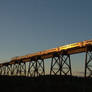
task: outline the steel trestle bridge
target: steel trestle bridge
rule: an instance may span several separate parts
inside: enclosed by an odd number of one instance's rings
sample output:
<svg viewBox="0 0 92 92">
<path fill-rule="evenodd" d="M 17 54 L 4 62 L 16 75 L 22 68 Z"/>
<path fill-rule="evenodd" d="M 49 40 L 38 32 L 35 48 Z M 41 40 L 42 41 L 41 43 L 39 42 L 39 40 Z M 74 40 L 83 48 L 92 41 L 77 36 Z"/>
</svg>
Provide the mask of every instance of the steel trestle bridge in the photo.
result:
<svg viewBox="0 0 92 92">
<path fill-rule="evenodd" d="M 84 73 L 85 71 L 84 76 L 87 77 L 91 77 L 92 75 L 92 64 L 91 66 L 92 60 L 92 40 L 86 40 L 86 41 L 74 43 L 72 44 L 62 46 L 55 48 L 50 49 L 42 51 L 36 53 L 28 54 L 24 56 L 19 56 L 11 58 L 11 60 L 9 62 L 3 63 L 0 64 L 0 75 L 18 76 L 23 76 L 21 75 L 25 76 L 36 77 L 36 76 L 45 75 L 45 63 L 44 65 L 45 60 L 51 58 L 51 64 L 50 71 L 50 75 L 72 75 L 71 62 L 71 58 L 69 57 L 73 54 L 75 54 L 85 52 L 85 64 Z"/>
</svg>

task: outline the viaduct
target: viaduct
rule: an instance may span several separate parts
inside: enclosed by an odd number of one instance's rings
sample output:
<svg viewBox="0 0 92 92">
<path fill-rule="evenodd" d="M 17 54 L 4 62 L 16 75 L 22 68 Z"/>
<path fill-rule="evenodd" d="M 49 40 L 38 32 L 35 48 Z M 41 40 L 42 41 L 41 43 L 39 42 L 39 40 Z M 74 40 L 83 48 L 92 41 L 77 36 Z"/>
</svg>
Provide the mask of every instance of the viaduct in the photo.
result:
<svg viewBox="0 0 92 92">
<path fill-rule="evenodd" d="M 25 55 L 23 56 L 19 56 L 11 58 L 11 60 L 9 62 L 3 63 L 0 64 L 0 75 L 18 76 L 23 76 L 21 75 L 25 76 L 34 77 L 42 75 L 45 75 L 45 66 L 44 62 L 47 61 L 45 60 L 51 58 L 50 75 L 72 75 L 71 62 L 71 58 L 70 58 L 72 54 L 85 53 L 85 60 L 84 64 L 85 62 L 84 73 L 84 77 L 91 77 L 92 75 L 92 64 L 91 66 L 92 60 L 92 40 L 85 40 L 87 41 L 79 42 L 75 43 L 62 46 L 46 50 L 30 54 Z"/>
</svg>

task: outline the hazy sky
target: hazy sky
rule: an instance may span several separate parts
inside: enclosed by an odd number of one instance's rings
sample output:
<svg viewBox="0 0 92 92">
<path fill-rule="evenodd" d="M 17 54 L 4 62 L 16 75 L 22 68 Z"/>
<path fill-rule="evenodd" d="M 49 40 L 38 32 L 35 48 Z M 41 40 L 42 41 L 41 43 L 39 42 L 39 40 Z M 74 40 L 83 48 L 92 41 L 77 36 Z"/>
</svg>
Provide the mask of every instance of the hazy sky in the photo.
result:
<svg viewBox="0 0 92 92">
<path fill-rule="evenodd" d="M 72 43 L 73 42 L 77 42 L 85 40 L 92 39 L 92 0 L 0 0 L 0 57 L 1 61 L 4 60 L 5 60 L 14 56 L 19 56 L 34 52 L 52 48 L 66 44 Z M 72 64 L 74 65 L 75 69 L 76 70 L 80 68 L 80 65 L 82 65 L 80 61 L 81 61 L 79 56 L 75 55 L 73 58 Z"/>
</svg>

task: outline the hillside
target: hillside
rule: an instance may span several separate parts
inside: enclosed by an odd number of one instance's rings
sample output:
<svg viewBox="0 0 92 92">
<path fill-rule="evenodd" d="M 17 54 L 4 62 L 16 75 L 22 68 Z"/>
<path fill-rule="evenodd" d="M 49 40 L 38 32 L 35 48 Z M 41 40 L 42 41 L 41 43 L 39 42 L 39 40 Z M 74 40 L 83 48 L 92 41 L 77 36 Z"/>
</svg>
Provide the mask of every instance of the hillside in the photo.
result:
<svg viewBox="0 0 92 92">
<path fill-rule="evenodd" d="M 12 76 L 14 77 L 4 76 L 0 76 L 0 88 L 2 91 L 3 92 L 3 91 L 7 92 L 5 91 L 14 92 L 21 92 L 19 91 L 26 92 L 32 92 L 38 90 L 36 91 L 50 92 L 54 91 L 55 92 L 59 91 L 62 92 L 92 92 L 92 79 L 90 78 L 85 79 L 81 77 L 65 76 L 52 76 L 46 75 L 48 76 L 41 76 L 36 78 L 24 77 L 20 77 Z"/>
</svg>

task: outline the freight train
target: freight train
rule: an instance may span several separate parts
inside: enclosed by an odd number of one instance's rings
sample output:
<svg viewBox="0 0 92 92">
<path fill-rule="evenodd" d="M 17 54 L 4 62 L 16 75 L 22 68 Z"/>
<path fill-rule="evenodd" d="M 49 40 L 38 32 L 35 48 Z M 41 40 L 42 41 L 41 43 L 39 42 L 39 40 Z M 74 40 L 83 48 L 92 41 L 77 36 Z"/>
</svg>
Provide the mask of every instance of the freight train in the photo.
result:
<svg viewBox="0 0 92 92">
<path fill-rule="evenodd" d="M 46 55 L 52 53 L 59 52 L 63 50 L 67 50 L 77 48 L 85 47 L 89 45 L 91 45 L 92 47 L 92 40 L 86 40 L 82 42 L 79 42 L 67 45 L 61 46 L 54 48 L 42 51 L 30 54 L 25 55 L 23 56 L 19 56 L 11 58 L 11 61 L 16 61 L 17 60 L 31 58 L 32 57 Z"/>
</svg>

